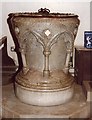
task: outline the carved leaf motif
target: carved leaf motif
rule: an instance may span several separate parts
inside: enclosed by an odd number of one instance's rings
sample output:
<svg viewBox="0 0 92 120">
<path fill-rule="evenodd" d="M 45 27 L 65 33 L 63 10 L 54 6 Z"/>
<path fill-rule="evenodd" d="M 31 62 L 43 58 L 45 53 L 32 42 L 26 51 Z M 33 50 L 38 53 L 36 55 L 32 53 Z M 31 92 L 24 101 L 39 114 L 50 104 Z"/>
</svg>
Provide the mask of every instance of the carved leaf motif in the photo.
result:
<svg viewBox="0 0 92 120">
<path fill-rule="evenodd" d="M 44 38 L 38 33 L 34 31 L 31 31 L 31 32 L 35 37 L 37 41 L 38 42 L 44 47 L 45 47 Z"/>
<path fill-rule="evenodd" d="M 73 32 L 67 31 L 64 33 L 65 39 L 66 37 L 65 41 L 67 49 L 68 50 L 70 50 L 70 52 L 73 48 L 74 36 L 72 33 Z"/>
<path fill-rule="evenodd" d="M 42 45 L 44 49 L 49 48 L 47 49 L 51 49 L 52 46 L 57 42 L 59 37 L 62 36 L 64 37 L 64 40 L 66 44 L 68 51 L 70 49 L 71 51 L 73 42 L 74 39 L 74 36 L 71 32 L 66 30 L 67 31 L 64 31 L 60 33 L 58 33 L 51 38 L 48 43 L 46 43 L 44 42 L 45 38 L 43 38 L 40 34 L 35 31 L 26 31 L 24 35 L 25 36 L 29 36 L 30 34 L 34 34 L 32 35 L 36 38 L 37 42 L 38 42 Z M 21 44 L 24 44 L 24 46 L 25 46 L 27 39 L 28 38 L 23 37 L 26 39 L 23 40 Z M 49 33 L 47 35 L 51 34 L 50 33 L 50 31 L 46 31 Z M 66 39 L 65 40 L 65 38 L 66 38 Z M 22 46 L 23 45 L 21 45 L 21 46 Z"/>
<path fill-rule="evenodd" d="M 64 32 L 60 33 L 59 33 L 53 36 L 48 43 L 47 46 L 50 46 L 50 48 L 56 43 L 58 39 Z"/>
</svg>

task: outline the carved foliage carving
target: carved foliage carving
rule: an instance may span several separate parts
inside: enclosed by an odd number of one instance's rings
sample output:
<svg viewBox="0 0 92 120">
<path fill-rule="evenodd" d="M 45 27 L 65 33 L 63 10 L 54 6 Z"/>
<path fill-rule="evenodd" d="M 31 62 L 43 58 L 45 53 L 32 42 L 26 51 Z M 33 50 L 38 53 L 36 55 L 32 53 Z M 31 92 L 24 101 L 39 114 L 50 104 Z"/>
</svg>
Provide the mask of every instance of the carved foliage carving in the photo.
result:
<svg viewBox="0 0 92 120">
<path fill-rule="evenodd" d="M 26 48 L 28 44 L 27 43 L 28 39 L 28 35 L 29 37 L 31 33 L 35 38 L 36 38 L 37 42 L 41 44 L 43 47 L 43 54 L 45 58 L 44 65 L 43 76 L 48 76 L 50 75 L 49 66 L 49 56 L 51 53 L 51 49 L 54 44 L 59 40 L 61 39 L 57 39 L 61 36 L 64 38 L 65 46 L 66 44 L 67 54 L 69 53 L 70 55 L 72 52 L 74 39 L 74 35 L 70 31 L 66 30 L 62 32 L 60 32 L 55 35 L 50 39 L 48 40 L 50 41 L 46 42 L 45 41 L 46 38 L 45 38 L 37 32 L 35 31 L 27 30 L 24 34 L 22 38 L 24 39 L 20 42 L 20 52 L 24 54 L 26 52 Z M 47 37 L 47 39 L 50 33 L 50 30 L 46 30 L 48 31 L 45 31 L 45 33 Z M 17 30 L 19 31 L 18 27 Z M 66 64 L 65 66 L 67 66 Z M 24 57 L 23 58 L 24 60 Z M 69 58 L 68 59 L 69 61 Z"/>
</svg>

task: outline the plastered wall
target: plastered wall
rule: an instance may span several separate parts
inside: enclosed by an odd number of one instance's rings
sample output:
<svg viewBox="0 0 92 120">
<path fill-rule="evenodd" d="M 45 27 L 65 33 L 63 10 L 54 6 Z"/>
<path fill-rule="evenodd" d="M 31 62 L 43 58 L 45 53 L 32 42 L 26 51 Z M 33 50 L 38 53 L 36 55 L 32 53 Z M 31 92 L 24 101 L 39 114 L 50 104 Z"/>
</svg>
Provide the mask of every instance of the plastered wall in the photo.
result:
<svg viewBox="0 0 92 120">
<path fill-rule="evenodd" d="M 38 10 L 38 9 L 42 8 L 46 8 L 50 9 L 51 12 L 55 12 L 68 13 L 73 13 L 78 15 L 80 20 L 80 25 L 79 27 L 77 36 L 75 40 L 75 45 L 83 46 L 84 44 L 84 31 L 86 31 L 90 30 L 90 2 L 68 2 L 68 0 L 64 2 L 60 1 L 53 0 L 53 2 L 49 0 L 46 0 L 43 2 L 39 0 L 37 1 L 39 2 L 32 2 L 33 0 L 29 1 L 31 2 L 5 2 L 0 3 L 1 8 L 2 6 L 2 13 L 0 12 L 1 15 L 0 16 L 1 17 L 0 20 L 0 26 L 3 26 L 0 28 L 2 28 L 0 33 L 0 37 L 4 36 L 6 35 L 8 39 L 8 54 L 13 58 L 16 63 L 17 63 L 17 59 L 16 54 L 11 52 L 10 49 L 11 46 L 14 46 L 14 44 L 10 33 L 9 30 L 7 23 L 7 18 L 9 13 L 16 12 L 37 12 Z"/>
</svg>

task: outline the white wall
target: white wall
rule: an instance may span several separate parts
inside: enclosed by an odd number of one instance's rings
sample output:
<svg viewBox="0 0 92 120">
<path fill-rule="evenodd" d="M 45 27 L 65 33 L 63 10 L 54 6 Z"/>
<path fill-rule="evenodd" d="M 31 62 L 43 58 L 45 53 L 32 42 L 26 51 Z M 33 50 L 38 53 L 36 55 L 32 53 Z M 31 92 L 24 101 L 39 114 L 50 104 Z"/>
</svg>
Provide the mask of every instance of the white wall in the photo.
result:
<svg viewBox="0 0 92 120">
<path fill-rule="evenodd" d="M 58 12 L 69 13 L 73 13 L 79 15 L 80 22 L 80 26 L 79 27 L 77 36 L 75 41 L 75 45 L 83 46 L 84 44 L 84 31 L 89 30 L 90 30 L 90 2 L 62 2 L 62 0 L 61 1 L 53 0 L 55 2 L 48 1 L 50 0 L 45 0 L 44 2 L 40 1 L 42 2 L 2 2 L 2 18 L 1 17 L 0 19 L 2 19 L 2 33 L 0 36 L 2 36 L 7 35 L 8 41 L 8 54 L 15 60 L 17 59 L 15 54 L 10 51 L 10 46 L 14 45 L 13 42 L 13 41 L 8 28 L 7 21 L 8 14 L 12 12 L 37 12 L 41 7 L 43 8 L 47 7 L 46 8 L 50 9 L 51 12 Z"/>
</svg>

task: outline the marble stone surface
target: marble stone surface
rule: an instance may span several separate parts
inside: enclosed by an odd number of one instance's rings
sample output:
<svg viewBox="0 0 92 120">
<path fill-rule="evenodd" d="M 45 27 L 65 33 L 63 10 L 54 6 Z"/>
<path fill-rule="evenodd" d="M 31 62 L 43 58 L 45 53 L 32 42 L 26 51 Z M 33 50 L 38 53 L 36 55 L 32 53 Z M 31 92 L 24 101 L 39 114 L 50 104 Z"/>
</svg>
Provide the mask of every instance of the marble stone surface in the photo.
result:
<svg viewBox="0 0 92 120">
<path fill-rule="evenodd" d="M 48 107 L 33 106 L 31 105 L 25 104 L 19 101 L 20 100 L 16 98 L 14 92 L 13 85 L 11 84 L 9 85 L 3 86 L 2 99 L 2 117 L 5 118 L 68 118 L 66 119 L 75 118 L 89 118 L 91 114 L 90 107 L 90 103 L 86 101 L 85 97 L 82 90 L 81 86 L 76 84 L 75 89 L 75 93 L 73 97 L 70 102 L 69 102 L 65 104 L 56 106 Z"/>
<path fill-rule="evenodd" d="M 28 89 L 17 84 L 18 85 L 14 84 L 16 85 L 15 89 L 16 87 L 16 92 L 15 92 L 17 97 L 23 102 L 29 104 L 33 105 L 46 106 L 50 106 L 63 104 L 69 101 L 69 99 L 70 101 L 74 93 L 74 85 L 72 85 L 72 87 L 62 90 L 62 88 L 60 89 L 55 90 L 51 90 L 45 91 L 46 90 L 40 91 L 42 90 L 38 91 L 37 89 L 33 90 L 35 89 L 31 90 L 33 89 Z"/>
</svg>

